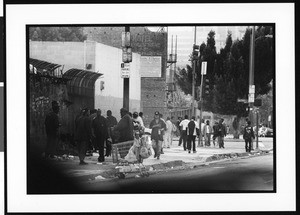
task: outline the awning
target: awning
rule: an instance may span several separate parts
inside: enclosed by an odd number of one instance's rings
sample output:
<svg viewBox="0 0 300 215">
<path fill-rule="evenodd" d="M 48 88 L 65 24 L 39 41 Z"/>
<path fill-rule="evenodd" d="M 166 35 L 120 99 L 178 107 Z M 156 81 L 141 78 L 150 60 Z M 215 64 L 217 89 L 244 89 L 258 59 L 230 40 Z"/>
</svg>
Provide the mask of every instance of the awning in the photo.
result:
<svg viewBox="0 0 300 215">
<path fill-rule="evenodd" d="M 29 60 L 30 62 L 29 63 L 34 67 L 39 70 L 43 70 L 52 71 L 60 67 L 61 67 L 61 65 L 55 64 L 40 60 L 31 58 Z"/>
<path fill-rule="evenodd" d="M 76 69 L 75 70 L 74 68 L 67 71 L 63 74 L 63 78 L 66 78 L 70 80 L 67 84 L 68 89 L 68 93 L 76 95 L 92 97 L 94 97 L 94 86 L 96 81 L 102 74 L 84 70 Z"/>
</svg>

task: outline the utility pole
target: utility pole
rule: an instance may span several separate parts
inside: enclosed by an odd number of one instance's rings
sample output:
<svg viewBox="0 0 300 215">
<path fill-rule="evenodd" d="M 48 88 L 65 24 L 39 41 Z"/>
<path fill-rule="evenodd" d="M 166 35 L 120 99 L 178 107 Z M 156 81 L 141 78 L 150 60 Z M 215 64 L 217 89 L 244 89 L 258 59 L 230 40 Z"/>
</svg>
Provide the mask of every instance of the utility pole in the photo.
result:
<svg viewBox="0 0 300 215">
<path fill-rule="evenodd" d="M 192 112 L 192 116 L 195 116 L 195 111 L 194 102 L 195 98 L 194 100 L 195 96 L 195 77 L 196 63 L 197 59 L 195 58 L 194 57 L 194 53 L 193 55 L 193 59 L 192 63 L 193 65 L 192 80 L 192 106 L 191 104 Z M 195 25 L 194 36 L 194 41 L 193 50 L 194 52 L 194 48 L 196 44 L 196 27 Z"/>
<path fill-rule="evenodd" d="M 255 90 L 254 81 L 254 66 L 255 48 L 255 26 L 252 26 L 252 30 L 251 35 L 250 42 L 249 67 L 249 93 L 248 97 L 249 111 L 249 119 L 252 123 L 253 121 L 253 115 L 252 115 L 254 99 Z M 253 145 L 252 143 L 251 148 L 253 151 Z"/>
<path fill-rule="evenodd" d="M 129 110 L 129 78 L 124 78 L 123 85 L 123 108 L 127 108 L 125 109 Z M 130 32 L 130 28 L 129 26 L 125 26 L 125 33 L 128 32 Z"/>
</svg>

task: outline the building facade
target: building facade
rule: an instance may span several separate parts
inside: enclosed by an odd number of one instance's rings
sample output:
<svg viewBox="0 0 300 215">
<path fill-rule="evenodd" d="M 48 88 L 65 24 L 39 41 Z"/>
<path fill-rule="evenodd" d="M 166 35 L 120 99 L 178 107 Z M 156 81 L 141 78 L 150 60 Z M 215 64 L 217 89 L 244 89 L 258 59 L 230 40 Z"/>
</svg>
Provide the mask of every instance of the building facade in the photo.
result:
<svg viewBox="0 0 300 215">
<path fill-rule="evenodd" d="M 111 110 L 118 120 L 120 119 L 120 108 L 122 108 L 123 102 L 123 80 L 121 76 L 122 50 L 114 47 L 92 41 L 78 42 L 48 42 L 30 41 L 30 57 L 37 59 L 51 62 L 62 65 L 62 74 L 71 69 L 80 69 L 102 74 L 95 82 L 93 102 L 88 104 L 82 103 L 74 111 L 79 113 L 79 109 L 85 106 L 102 110 L 103 115 L 105 115 L 107 110 Z M 133 61 L 130 67 L 131 72 L 130 81 L 130 109 L 138 111 L 141 107 L 141 91 L 140 54 L 133 53 Z M 77 103 L 79 103 L 81 99 L 79 97 Z"/>
<path fill-rule="evenodd" d="M 158 111 L 165 115 L 168 113 L 166 106 L 166 88 L 167 46 L 168 42 L 167 40 L 167 32 L 153 32 L 145 27 L 130 27 L 131 43 L 132 51 L 141 55 L 140 61 L 141 69 L 141 104 L 140 111 L 144 113 L 144 122 L 147 127 L 154 116 L 154 111 Z M 122 44 L 122 34 L 125 30 L 125 27 L 85 27 L 84 32 L 87 36 L 88 40 L 93 41 L 100 42 L 104 44 L 120 48 Z M 130 85 L 130 91 L 139 89 L 133 89 Z M 131 107 L 129 111 L 134 111 Z M 135 59 L 131 62 L 134 63 Z"/>
</svg>

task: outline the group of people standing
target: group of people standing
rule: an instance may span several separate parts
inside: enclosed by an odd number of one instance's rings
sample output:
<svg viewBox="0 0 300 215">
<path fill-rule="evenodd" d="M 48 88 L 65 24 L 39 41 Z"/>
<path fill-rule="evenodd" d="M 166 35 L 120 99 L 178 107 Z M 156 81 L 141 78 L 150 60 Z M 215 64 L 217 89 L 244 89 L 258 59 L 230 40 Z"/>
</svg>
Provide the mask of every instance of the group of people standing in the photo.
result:
<svg viewBox="0 0 300 215">
<path fill-rule="evenodd" d="M 225 148 L 224 145 L 224 138 L 227 134 L 226 127 L 224 123 L 224 119 L 220 119 L 219 122 L 215 122 L 215 126 L 214 124 L 212 128 L 208 119 L 204 124 L 204 119 L 201 120 L 201 125 L 199 121 L 196 121 L 194 116 L 189 120 L 188 114 L 187 116 L 186 114 L 183 120 L 181 120 L 181 117 L 178 117 L 177 125 L 177 129 L 180 131 L 179 146 L 183 145 L 183 148 L 185 152 L 187 149 L 190 154 L 192 149 L 194 154 L 195 152 L 196 154 L 196 137 L 201 138 L 200 144 L 199 146 L 203 146 L 203 142 L 202 144 L 201 143 L 204 138 L 204 144 L 205 148 L 211 146 L 210 141 L 211 143 L 211 136 L 212 136 L 214 148 L 215 147 L 219 144 L 219 148 Z"/>
<path fill-rule="evenodd" d="M 120 111 L 121 118 L 119 122 L 117 120 L 112 114 L 111 110 L 107 110 L 106 117 L 102 116 L 102 111 L 99 109 L 95 109 L 91 110 L 87 108 L 83 108 L 75 119 L 75 126 L 74 139 L 78 150 L 79 164 L 82 165 L 88 164 L 84 161 L 87 152 L 90 147 L 94 151 L 98 151 L 99 154 L 98 159 L 99 162 L 105 162 L 105 156 L 110 156 L 111 152 L 111 145 L 115 142 L 122 142 L 129 141 L 134 139 L 133 131 L 136 124 L 140 127 L 144 127 L 141 113 L 134 112 L 132 115 L 126 108 L 121 108 Z M 60 124 L 58 115 L 59 111 L 59 106 L 57 102 L 53 100 L 52 105 L 52 111 L 46 115 L 45 122 L 45 128 L 47 137 L 47 141 L 45 155 L 47 157 L 53 158 L 57 153 L 57 149 L 59 138 L 59 128 Z"/>
</svg>

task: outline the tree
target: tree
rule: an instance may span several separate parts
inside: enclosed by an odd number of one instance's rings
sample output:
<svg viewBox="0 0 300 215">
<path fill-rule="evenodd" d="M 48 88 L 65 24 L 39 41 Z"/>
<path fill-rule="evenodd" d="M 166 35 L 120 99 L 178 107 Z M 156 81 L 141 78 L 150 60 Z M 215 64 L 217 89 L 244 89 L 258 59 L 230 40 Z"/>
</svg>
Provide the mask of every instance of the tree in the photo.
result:
<svg viewBox="0 0 300 215">
<path fill-rule="evenodd" d="M 32 41 L 79 41 L 83 42 L 82 41 L 86 40 L 87 36 L 83 34 L 83 28 L 81 27 L 31 27 L 29 30 L 29 36 Z"/>
<path fill-rule="evenodd" d="M 231 33 L 229 31 L 228 33 L 225 47 L 221 49 L 219 54 L 216 53 L 214 36 L 215 35 L 214 31 L 210 31 L 207 38 L 207 43 L 202 43 L 200 47 L 200 59 L 196 68 L 196 80 L 200 82 L 201 76 L 201 64 L 203 61 L 207 61 L 207 74 L 205 78 L 209 78 L 209 83 L 210 91 L 209 95 L 203 95 L 203 104 L 204 110 L 208 110 L 220 114 L 236 115 L 235 124 L 234 128 L 238 128 L 240 118 L 247 115 L 246 104 L 236 102 L 239 99 L 248 99 L 249 81 L 249 58 L 250 36 L 250 29 L 247 29 L 244 36 L 241 40 L 237 40 L 233 41 Z M 274 77 L 274 63 L 273 40 L 265 35 L 272 34 L 272 28 L 269 26 L 259 26 L 255 33 L 255 68 L 254 81 L 256 93 L 257 96 L 267 94 L 271 88 L 270 82 Z M 187 68 L 182 70 L 177 77 L 175 74 L 176 81 L 186 94 L 192 92 L 191 86 L 192 78 L 192 67 L 187 65 Z M 200 86 L 200 83 L 196 82 L 196 86 Z"/>
</svg>

